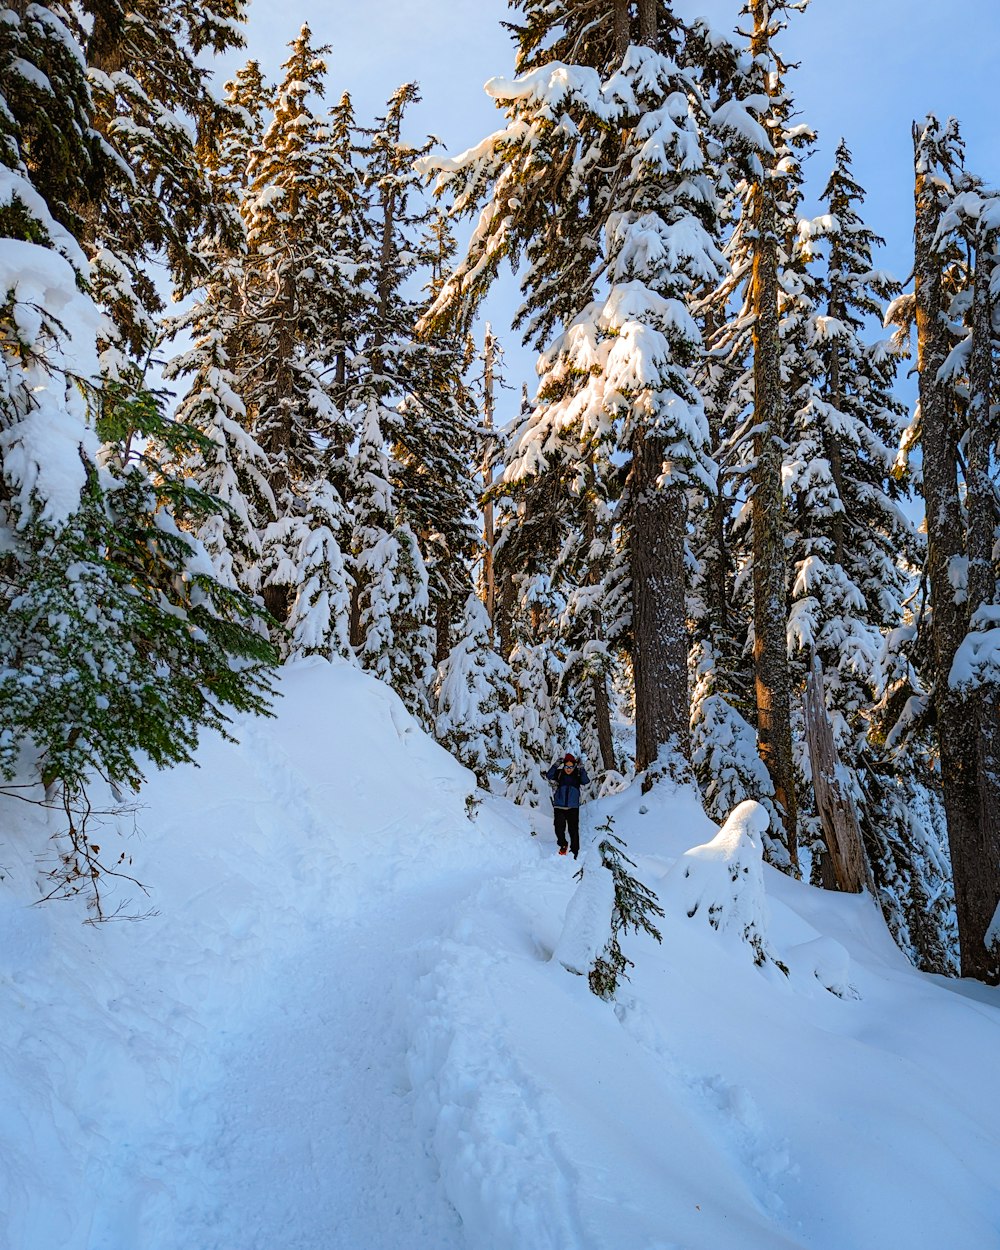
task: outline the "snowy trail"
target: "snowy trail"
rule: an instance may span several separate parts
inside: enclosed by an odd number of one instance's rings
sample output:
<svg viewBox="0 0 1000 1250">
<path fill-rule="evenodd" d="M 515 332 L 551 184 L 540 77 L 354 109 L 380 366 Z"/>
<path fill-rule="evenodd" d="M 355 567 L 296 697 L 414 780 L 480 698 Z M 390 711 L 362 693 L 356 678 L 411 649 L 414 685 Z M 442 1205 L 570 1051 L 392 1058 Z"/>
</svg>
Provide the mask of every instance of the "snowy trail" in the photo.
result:
<svg viewBox="0 0 1000 1250">
<path fill-rule="evenodd" d="M 615 1005 L 600 1001 L 553 957 L 576 886 L 573 863 L 555 857 L 551 834 L 531 838 L 527 820 L 499 799 L 469 805 L 471 777 L 424 735 L 393 694 L 350 667 L 305 663 L 284 672 L 277 720 L 239 725 L 239 747 L 209 738 L 194 767 L 152 777 L 131 851 L 138 877 L 153 884 L 155 915 L 139 926 L 84 927 L 71 909 L 32 908 L 31 863 L 23 856 L 0 900 L 0 982 L 10 1003 L 0 1025 L 0 1250 L 769 1250 L 1000 1249 L 998 998 L 994 991 L 940 985 L 909 970 L 867 900 L 827 896 L 772 872 L 732 875 L 725 839 L 705 817 L 694 792 L 632 790 L 591 805 L 590 831 L 611 814 L 664 908 L 662 945 L 629 933 L 626 953 L 636 964 Z M 739 924 L 712 926 L 712 906 L 690 907 L 691 891 L 737 919 L 750 916 L 789 970 L 757 965 Z M 8 819 L 26 845 L 41 845 L 49 832 L 12 808 Z"/>
<path fill-rule="evenodd" d="M 277 990 L 221 1058 L 226 1075 L 203 1095 L 217 1108 L 218 1128 L 193 1166 L 207 1178 L 202 1209 L 189 1211 L 173 1242 L 212 1250 L 361 1250 L 406 1246 L 418 1250 L 461 1250 L 465 1245 L 460 1221 L 444 1194 L 421 1132 L 415 1126 L 404 1064 L 407 1036 L 397 1011 L 414 971 L 416 947 L 435 932 L 438 917 L 449 913 L 452 893 L 461 896 L 474 884 L 466 877 L 453 882 L 451 891 L 419 899 L 392 899 L 367 922 L 334 923 L 314 933 L 314 943 L 277 973 Z"/>
<path fill-rule="evenodd" d="M 269 969 L 250 1016 L 239 1021 L 214 1059 L 219 1078 L 200 1089 L 202 1129 L 186 1163 L 198 1199 L 180 1215 L 162 1250 L 195 1245 L 201 1250 L 422 1250 L 459 1250 L 467 1245 L 461 1221 L 446 1195 L 423 1128 L 416 1123 L 405 1063 L 410 1041 L 408 1007 L 424 947 L 439 940 L 459 908 L 497 872 L 518 871 L 520 857 L 482 846 L 483 832 L 439 803 L 403 816 L 362 777 L 354 777 L 355 800 L 346 807 L 302 756 L 293 757 L 256 725 L 243 738 L 266 767 L 271 810 L 256 808 L 255 819 L 308 848 L 292 872 L 304 885 L 303 909 L 294 953 Z M 409 750 L 412 733 L 392 700 L 385 707 L 402 746 Z"/>
</svg>

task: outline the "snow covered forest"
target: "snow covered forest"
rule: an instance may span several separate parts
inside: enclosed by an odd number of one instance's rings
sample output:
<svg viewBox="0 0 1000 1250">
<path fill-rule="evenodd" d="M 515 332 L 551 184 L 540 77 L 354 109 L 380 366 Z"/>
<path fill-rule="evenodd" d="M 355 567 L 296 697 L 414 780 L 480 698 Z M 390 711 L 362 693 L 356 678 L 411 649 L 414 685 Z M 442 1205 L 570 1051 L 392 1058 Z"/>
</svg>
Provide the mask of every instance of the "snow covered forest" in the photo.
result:
<svg viewBox="0 0 1000 1250">
<path fill-rule="evenodd" d="M 670 0 L 511 0 L 509 60 L 487 84 L 497 128 L 463 153 L 421 133 L 420 63 L 375 117 L 360 116 L 328 67 L 328 36 L 290 18 L 287 55 L 276 82 L 252 59 L 222 85 L 210 66 L 245 45 L 247 0 L 0 0 L 0 807 L 0 928 L 25 1010 L 43 1012 L 27 971 L 38 950 L 66 950 L 23 905 L 43 899 L 67 924 L 134 916 L 121 888 L 180 899 L 184 868 L 212 843 L 212 803 L 247 828 L 249 867 L 228 824 L 218 859 L 260 891 L 272 871 L 286 929 L 302 886 L 304 917 L 323 913 L 325 813 L 350 792 L 333 838 L 339 869 L 373 910 L 405 874 L 483 914 L 512 962 L 522 942 L 589 984 L 646 1057 L 666 1055 L 656 1016 L 698 1019 L 695 993 L 660 951 L 698 912 L 734 949 L 692 945 L 689 965 L 725 985 L 766 1032 L 765 981 L 826 996 L 788 1011 L 788 1046 L 807 1047 L 832 1008 L 864 999 L 922 1029 L 933 1016 L 929 974 L 1000 985 L 1000 192 L 966 163 L 959 120 L 927 115 L 913 125 L 913 271 L 901 283 L 879 266 L 883 244 L 853 170 L 850 136 L 821 142 L 800 110 L 783 40 L 808 0 L 737 0 L 729 29 L 680 18 Z M 484 1143 L 507 1132 L 504 1110 L 470 1099 L 477 1063 L 454 1058 L 463 1011 L 473 1032 L 491 1008 L 461 997 L 485 968 L 507 988 L 510 1024 L 520 983 L 495 952 L 458 953 L 470 919 L 440 940 L 445 960 L 424 973 L 408 1068 L 451 1206 L 423 1211 L 425 1242 L 359 1225 L 343 1247 L 454 1246 L 457 1209 L 475 1249 L 667 1246 L 638 1221 L 629 1240 L 535 1192 L 511 1158 L 488 1159 Z M 779 1135 L 768 1140 L 742 1087 L 684 1076 L 681 1085 L 737 1119 L 752 1203 L 732 1194 L 685 1246 L 886 1246 L 895 1206 L 869 1240 L 841 1220 L 833 1242 L 801 1232 Z M 45 1250 L 250 1249 L 244 1229 L 114 1211 L 67 1239 L 74 1195 L 53 1215 L 11 1218 L 10 1250 Z M 568 749 L 586 763 L 594 805 L 577 893 L 530 857 L 550 835 L 549 767 Z M 1000 1198 L 951 1164 L 904 1244 L 999 1246 Z M 966 1029 L 970 1073 L 983 1075 L 995 998 L 968 983 L 934 1027 L 949 1063 Z M 978 1114 L 970 1085 L 947 1119 L 948 1077 L 936 1070 L 924 1115 L 951 1151 Z M 241 803 L 270 773 L 297 848 L 286 877 L 271 865 L 281 822 Z M 462 1166 L 504 1169 L 525 1202 L 501 1222 Z M 0 1045 L 0 1086 L 47 1098 L 20 1044 Z M 349 819 L 387 842 L 384 879 L 351 858 Z M 394 920 L 393 942 L 430 941 L 431 895 Z M 522 300 L 512 325 L 488 324 L 482 309 L 497 285 L 514 282 Z M 524 1086 L 512 1066 L 525 1038 L 483 1056 L 484 1080 Z M 33 1194 L 27 1129 L 15 1128 L 12 1193 Z M 967 1237 L 948 1243 L 948 1192 L 969 1184 Z M 158 833 L 142 855 L 122 832 L 149 801 Z M 541 1141 L 548 1111 L 541 1096 L 508 1131 Z M 106 977 L 126 976 L 135 926 L 120 925 Z M 503 348 L 519 343 L 537 360 L 534 378 L 513 377 Z M 315 965 L 331 992 L 365 995 L 363 982 Z M 221 789 L 202 793 L 189 765 L 206 759 Z M 35 1147 L 52 1160 L 78 1140 L 68 1131 Z M 238 903 L 224 931 L 242 942 L 250 926 Z M 862 1069 L 873 1090 L 890 1079 L 884 1057 Z M 192 1010 L 185 986 L 170 982 L 174 1016 Z M 480 855 L 497 880 L 469 895 Z M 390 785 L 361 747 L 396 760 Z M 170 823 L 172 777 L 189 826 Z M 493 840 L 473 851 L 455 821 Z M 730 1177 L 706 1145 L 705 1176 Z M 179 927 L 165 949 L 193 960 Z M 282 927 L 274 950 L 290 960 L 295 946 Z M 569 903 L 561 936 L 546 908 Z M 641 999 L 618 997 L 631 972 Z M 389 1135 L 392 1160 L 413 1146 Z"/>
<path fill-rule="evenodd" d="M 297 656 L 343 657 L 390 683 L 413 714 L 493 792 L 536 807 L 549 803 L 542 771 L 565 745 L 584 757 L 601 791 L 693 775 L 716 820 L 749 798 L 770 812 L 769 862 L 833 889 L 873 888 L 898 943 L 920 967 L 1000 980 L 1000 772 L 996 307 L 1000 200 L 964 161 L 958 123 L 929 116 L 914 127 L 915 261 L 908 288 L 883 273 L 847 142 L 838 143 L 818 217 L 802 217 L 802 160 L 817 140 L 794 106 L 795 70 L 782 62 L 781 35 L 797 4 L 748 1 L 733 35 L 682 22 L 663 0 L 523 3 L 514 10 L 509 74 L 487 84 L 503 119 L 494 133 L 460 156 L 415 139 L 420 91 L 404 83 L 376 119 L 360 118 L 328 79 L 324 48 L 305 26 L 291 40 L 280 83 L 267 82 L 252 60 L 217 95 L 205 57 L 241 44 L 241 0 L 177 0 L 170 4 L 6 4 L 2 28 L 3 491 L 2 770 L 14 787 L 39 778 L 69 824 L 51 888 L 99 897 L 104 871 L 81 822 L 89 777 L 132 791 L 149 768 L 188 759 L 201 730 L 267 705 L 274 666 Z M 517 334 L 538 351 L 538 379 L 515 400 L 498 388 L 502 341 Z M 481 327 L 476 308 L 509 262 L 524 293 L 515 327 Z M 903 369 L 917 369 L 920 404 L 907 412 L 896 385 Z"/>
</svg>

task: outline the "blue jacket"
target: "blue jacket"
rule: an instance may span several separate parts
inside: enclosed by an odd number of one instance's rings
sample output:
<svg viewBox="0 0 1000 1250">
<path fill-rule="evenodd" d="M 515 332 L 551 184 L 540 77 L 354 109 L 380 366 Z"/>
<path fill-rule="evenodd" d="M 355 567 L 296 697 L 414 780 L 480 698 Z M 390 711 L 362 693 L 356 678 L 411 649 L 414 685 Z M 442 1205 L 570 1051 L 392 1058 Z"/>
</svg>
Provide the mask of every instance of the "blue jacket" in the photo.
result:
<svg viewBox="0 0 1000 1250">
<path fill-rule="evenodd" d="M 562 763 L 552 764 L 545 777 L 550 781 L 558 783 L 553 795 L 553 805 L 557 808 L 580 808 L 580 789 L 583 784 L 589 784 L 590 780 L 585 770 L 580 765 L 575 765 L 572 771 L 567 774 Z"/>
</svg>

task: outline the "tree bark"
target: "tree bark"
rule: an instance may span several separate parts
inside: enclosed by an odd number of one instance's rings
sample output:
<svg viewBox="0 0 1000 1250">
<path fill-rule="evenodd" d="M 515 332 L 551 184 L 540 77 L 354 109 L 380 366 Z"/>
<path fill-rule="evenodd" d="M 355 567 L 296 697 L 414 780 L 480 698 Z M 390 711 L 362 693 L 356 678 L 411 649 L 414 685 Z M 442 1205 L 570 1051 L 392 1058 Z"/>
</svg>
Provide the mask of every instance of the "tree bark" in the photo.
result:
<svg viewBox="0 0 1000 1250">
<path fill-rule="evenodd" d="M 968 609 L 971 617 L 983 606 L 995 603 L 997 582 L 993 551 L 997 522 L 997 502 L 991 470 L 996 431 L 990 412 L 994 389 L 991 272 L 996 239 L 982 231 L 977 239 L 972 331 L 966 508 L 968 519 Z M 972 697 L 977 728 L 976 774 L 979 803 L 979 846 L 972 851 L 979 870 L 966 887 L 972 895 L 968 905 L 979 923 L 988 927 L 1000 901 L 1000 701 L 996 681 L 977 688 Z M 1000 983 L 1000 950 L 988 950 L 983 946 L 984 959 L 976 975 L 993 983 Z"/>
<path fill-rule="evenodd" d="M 482 471 L 485 501 L 483 505 L 483 574 L 482 595 L 490 623 L 491 642 L 494 634 L 494 620 L 496 612 L 496 590 L 494 560 L 495 534 L 494 521 L 494 507 L 490 492 L 493 485 L 493 463 L 494 449 L 490 432 L 486 439 Z M 494 421 L 494 359 L 495 341 L 491 328 L 487 324 L 484 341 L 484 426 L 487 431 L 492 432 Z"/>
<path fill-rule="evenodd" d="M 663 465 L 661 443 L 640 429 L 636 435 L 630 479 L 631 512 L 630 541 L 633 617 L 633 664 L 636 706 L 636 770 L 641 771 L 655 762 L 661 747 L 669 743 L 686 759 L 690 758 L 686 636 L 684 548 L 686 528 L 686 500 L 682 488 L 657 485 Z"/>
<path fill-rule="evenodd" d="M 591 684 L 594 706 L 595 724 L 604 771 L 617 770 L 610 717 L 610 705 L 606 675 L 603 671 L 592 675 Z M 596 520 L 593 506 L 587 504 L 585 516 L 585 538 L 589 549 L 596 539 Z M 603 642 L 605 638 L 603 615 L 599 607 L 592 610 L 592 634 L 595 641 Z M 589 559 L 587 579 L 589 585 L 596 585 L 601 579 L 599 571 Z M 593 480 L 593 456 L 588 463 L 588 479 Z"/>
<path fill-rule="evenodd" d="M 448 599 L 440 598 L 436 604 L 435 613 L 435 647 L 434 662 L 436 666 L 441 664 L 448 657 L 451 647 L 451 623 Z"/>
<path fill-rule="evenodd" d="M 934 699 L 941 764 L 941 779 L 954 878 L 962 973 L 967 976 L 996 981 L 996 960 L 987 953 L 983 939 L 990 921 L 981 882 L 985 867 L 980 826 L 978 734 L 973 706 L 949 681 L 954 658 L 968 627 L 967 602 L 958 596 L 950 574 L 966 554 L 958 484 L 958 468 L 953 415 L 946 388 L 938 378 L 949 349 L 940 258 L 935 247 L 939 213 L 933 181 L 926 174 L 920 152 L 921 130 L 914 126 L 916 164 L 915 293 L 924 490 L 927 520 L 927 567 L 932 609 L 931 628 L 935 678 Z"/>
<path fill-rule="evenodd" d="M 824 699 L 822 670 L 818 656 L 814 658 L 807 678 L 804 699 L 805 725 L 816 805 L 829 855 L 830 865 L 837 888 L 843 892 L 860 893 L 866 888 L 874 895 L 875 888 L 863 843 L 857 812 L 851 797 L 846 791 L 839 776 L 840 763 Z"/>
<path fill-rule="evenodd" d="M 592 678 L 592 692 L 595 710 L 595 719 L 603 770 L 608 771 L 617 771 L 617 761 L 615 757 L 610 718 L 610 704 L 606 679 L 603 674 L 595 674 Z"/>
<path fill-rule="evenodd" d="M 644 46 L 650 48 L 655 48 L 657 43 L 658 29 L 658 5 L 657 0 L 639 0 L 640 43 Z"/>
<path fill-rule="evenodd" d="M 838 438 L 828 427 L 824 430 L 824 442 L 831 469 L 831 474 L 839 501 L 844 504 L 843 459 Z M 838 411 L 843 408 L 843 390 L 839 349 L 835 340 L 831 345 L 829 380 L 830 398 Z M 839 565 L 843 563 L 845 539 L 845 513 L 839 509 L 831 519 L 831 534 L 834 544 L 834 562 Z M 831 303 L 830 314 L 833 318 L 844 319 L 844 309 Z"/>
<path fill-rule="evenodd" d="M 755 682 L 759 752 L 771 778 L 784 823 L 784 840 L 793 866 L 797 864 L 797 807 L 793 762 L 790 707 L 790 680 L 786 639 L 787 597 L 783 510 L 781 433 L 783 412 L 778 305 L 778 247 L 773 156 L 762 154 L 763 176 L 754 187 L 752 209 L 756 236 L 751 281 L 751 305 L 754 316 L 754 453 L 752 519 Z M 754 30 L 751 51 L 756 58 L 770 55 L 768 28 L 769 4 L 764 0 L 753 0 Z"/>
<path fill-rule="evenodd" d="M 621 65 L 628 51 L 630 40 L 629 0 L 614 0 L 614 30 L 615 58 L 617 65 Z"/>
</svg>

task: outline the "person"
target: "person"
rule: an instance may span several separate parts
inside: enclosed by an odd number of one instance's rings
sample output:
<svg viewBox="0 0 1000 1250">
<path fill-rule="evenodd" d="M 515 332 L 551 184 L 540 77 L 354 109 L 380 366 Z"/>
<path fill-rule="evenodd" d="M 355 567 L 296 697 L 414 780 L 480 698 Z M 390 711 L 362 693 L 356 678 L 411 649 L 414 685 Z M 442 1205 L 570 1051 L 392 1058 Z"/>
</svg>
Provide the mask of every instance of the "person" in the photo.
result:
<svg viewBox="0 0 1000 1250">
<path fill-rule="evenodd" d="M 545 776 L 553 784 L 554 826 L 560 856 L 567 855 L 567 849 L 571 850 L 574 858 L 579 858 L 579 815 L 581 786 L 591 781 L 572 753 L 566 752 L 562 764 L 554 763 Z M 569 836 L 569 848 L 567 848 L 567 831 Z"/>
</svg>

